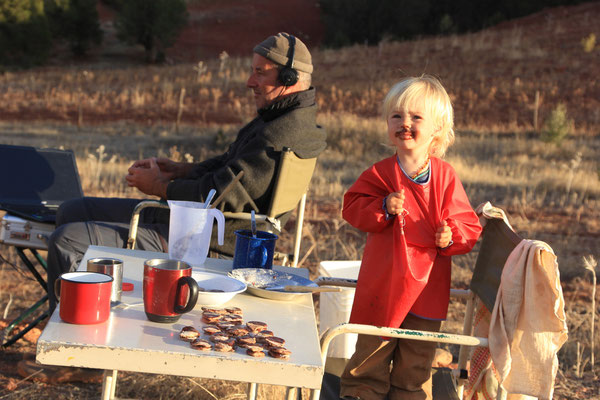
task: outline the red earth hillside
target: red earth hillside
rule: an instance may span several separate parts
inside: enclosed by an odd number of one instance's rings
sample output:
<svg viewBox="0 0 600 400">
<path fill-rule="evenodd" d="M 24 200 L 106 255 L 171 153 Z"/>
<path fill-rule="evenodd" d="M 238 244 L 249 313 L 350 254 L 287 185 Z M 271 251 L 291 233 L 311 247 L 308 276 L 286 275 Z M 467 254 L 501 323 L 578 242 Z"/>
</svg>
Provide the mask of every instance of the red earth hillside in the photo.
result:
<svg viewBox="0 0 600 400">
<path fill-rule="evenodd" d="M 224 50 L 231 56 L 247 56 L 254 46 L 268 36 L 281 31 L 293 34 L 299 38 L 311 48 L 316 46 L 321 42 L 324 32 L 317 0 L 220 0 L 218 1 L 196 1 L 188 4 L 189 19 L 188 24 L 183 30 L 175 45 L 168 50 L 168 57 L 177 62 L 195 62 L 217 57 Z M 99 1 L 98 10 L 105 34 L 105 42 L 110 40 L 110 25 L 115 13 Z"/>
</svg>

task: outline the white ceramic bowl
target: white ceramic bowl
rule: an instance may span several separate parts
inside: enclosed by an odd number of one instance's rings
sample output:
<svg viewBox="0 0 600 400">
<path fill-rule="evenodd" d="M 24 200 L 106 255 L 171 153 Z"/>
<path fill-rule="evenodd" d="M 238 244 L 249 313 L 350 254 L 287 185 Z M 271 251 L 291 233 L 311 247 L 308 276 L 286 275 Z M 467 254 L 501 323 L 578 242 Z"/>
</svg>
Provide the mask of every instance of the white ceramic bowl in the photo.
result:
<svg viewBox="0 0 600 400">
<path fill-rule="evenodd" d="M 223 275 L 207 272 L 193 271 L 192 276 L 197 282 L 201 289 L 198 296 L 197 306 L 215 306 L 223 304 L 230 300 L 237 294 L 246 290 L 246 284 L 236 279 Z"/>
</svg>

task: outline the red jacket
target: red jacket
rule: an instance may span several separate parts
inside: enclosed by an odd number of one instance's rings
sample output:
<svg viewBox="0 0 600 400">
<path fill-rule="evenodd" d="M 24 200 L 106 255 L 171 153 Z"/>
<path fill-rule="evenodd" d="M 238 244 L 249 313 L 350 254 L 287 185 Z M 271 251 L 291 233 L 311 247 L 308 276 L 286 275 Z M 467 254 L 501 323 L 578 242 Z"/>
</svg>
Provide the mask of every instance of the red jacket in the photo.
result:
<svg viewBox="0 0 600 400">
<path fill-rule="evenodd" d="M 430 181 L 422 185 L 416 183 L 406 176 L 399 166 L 395 155 L 375 164 L 364 172 L 344 196 L 343 217 L 353 226 L 368 233 L 358 280 L 350 322 L 398 328 L 409 311 L 419 316 L 434 319 L 445 319 L 447 311 L 450 285 L 451 255 L 468 253 L 475 244 L 481 232 L 479 221 L 468 200 L 463 187 L 453 168 L 447 163 L 437 158 L 431 158 Z M 397 216 L 387 220 L 382 206 L 384 198 L 392 192 L 397 192 L 405 188 L 404 209 L 408 212 L 404 218 Z M 434 235 L 444 219 L 451 228 L 453 244 L 445 249 L 436 248 Z"/>
</svg>

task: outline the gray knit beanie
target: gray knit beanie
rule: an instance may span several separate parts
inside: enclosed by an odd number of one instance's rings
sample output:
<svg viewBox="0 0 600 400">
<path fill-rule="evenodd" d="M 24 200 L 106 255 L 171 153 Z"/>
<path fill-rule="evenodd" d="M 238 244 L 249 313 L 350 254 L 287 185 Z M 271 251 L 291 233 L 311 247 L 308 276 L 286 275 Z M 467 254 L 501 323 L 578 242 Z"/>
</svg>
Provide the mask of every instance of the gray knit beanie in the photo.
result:
<svg viewBox="0 0 600 400">
<path fill-rule="evenodd" d="M 275 35 L 270 36 L 254 47 L 253 51 L 258 54 L 280 65 L 286 66 L 290 55 L 290 42 L 288 33 L 281 32 Z M 294 49 L 294 61 L 292 67 L 298 71 L 302 71 L 311 74 L 313 70 L 311 54 L 305 44 L 296 37 Z"/>
</svg>

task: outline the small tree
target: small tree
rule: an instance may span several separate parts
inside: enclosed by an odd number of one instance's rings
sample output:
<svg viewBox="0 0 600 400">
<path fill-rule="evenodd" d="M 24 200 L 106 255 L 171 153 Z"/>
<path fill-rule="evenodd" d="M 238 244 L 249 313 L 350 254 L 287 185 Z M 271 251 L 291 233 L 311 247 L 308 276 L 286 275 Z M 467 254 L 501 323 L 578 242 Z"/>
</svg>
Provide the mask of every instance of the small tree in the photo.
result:
<svg viewBox="0 0 600 400">
<path fill-rule="evenodd" d="M 51 45 L 51 36 L 44 8 L 43 0 L 5 0 L 0 2 L 0 65 L 8 65 L 29 66 L 43 63 L 47 58 Z"/>
<path fill-rule="evenodd" d="M 561 103 L 552 111 L 550 116 L 546 121 L 543 129 L 541 133 L 541 140 L 545 142 L 559 144 L 563 141 L 570 132 L 573 123 L 572 119 L 568 119 L 566 106 Z"/>
<path fill-rule="evenodd" d="M 47 13 L 52 23 L 52 26 L 55 36 L 64 38 L 68 43 L 73 54 L 77 56 L 83 56 L 90 49 L 92 45 L 99 45 L 102 41 L 103 33 L 100 27 L 97 9 L 97 0 L 50 0 L 47 4 L 48 9 Z"/>
<path fill-rule="evenodd" d="M 162 60 L 166 49 L 172 46 L 180 32 L 187 22 L 188 15 L 185 0 L 127 0 L 122 3 L 116 19 L 116 26 L 119 39 L 130 44 L 141 44 L 145 49 L 147 61 L 153 62 Z"/>
</svg>

